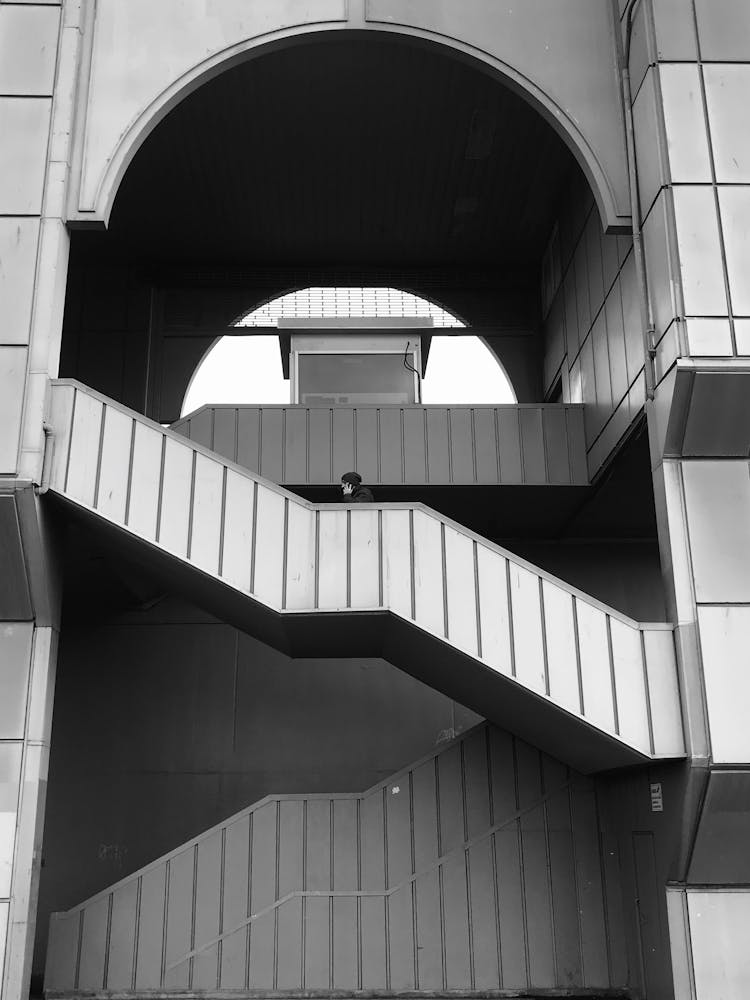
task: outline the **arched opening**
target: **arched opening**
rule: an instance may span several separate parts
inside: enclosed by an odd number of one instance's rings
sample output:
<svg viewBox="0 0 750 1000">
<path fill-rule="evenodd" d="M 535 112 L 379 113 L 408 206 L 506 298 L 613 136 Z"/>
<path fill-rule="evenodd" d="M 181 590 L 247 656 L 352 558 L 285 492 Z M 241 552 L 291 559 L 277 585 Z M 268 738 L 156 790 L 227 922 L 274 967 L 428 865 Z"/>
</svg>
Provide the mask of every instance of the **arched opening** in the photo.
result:
<svg viewBox="0 0 750 1000">
<path fill-rule="evenodd" d="M 74 232 L 70 286 L 61 371 L 136 404 L 162 423 L 179 418 L 187 385 L 204 355 L 250 301 L 267 301 L 293 287 L 402 287 L 427 300 L 448 302 L 501 362 L 521 403 L 543 400 L 551 387 L 541 364 L 544 315 L 540 311 L 540 263 L 565 204 L 576 204 L 570 224 L 560 223 L 566 247 L 580 239 L 582 224 L 599 224 L 592 194 L 565 142 L 538 112 L 484 64 L 446 46 L 387 32 L 352 33 L 336 31 L 266 48 L 209 80 L 175 106 L 141 145 L 120 182 L 107 233 Z M 108 314 L 102 317 L 98 303 L 107 300 Z"/>
<path fill-rule="evenodd" d="M 607 599 L 606 587 L 629 588 L 627 612 L 657 621 L 642 566 L 656 548 L 645 543 L 625 581 L 610 572 L 615 532 L 647 540 L 651 524 L 635 523 L 645 504 L 629 504 L 634 482 L 650 484 L 650 467 L 639 458 L 609 490 L 625 514 L 619 522 L 580 514 L 588 487 L 545 483 L 551 469 L 569 469 L 563 433 L 545 435 L 543 401 L 592 402 L 586 430 L 595 442 L 607 417 L 637 387 L 628 352 L 609 355 L 606 338 L 632 302 L 632 255 L 625 240 L 603 236 L 592 192 L 560 135 L 523 99 L 470 58 L 456 58 L 448 47 L 401 40 L 383 31 L 354 36 L 335 31 L 288 48 L 275 47 L 209 80 L 173 108 L 145 140 L 124 174 L 106 232 L 73 232 L 61 371 L 163 423 L 178 422 L 187 386 L 202 359 L 240 342 L 235 325 L 250 303 L 261 303 L 253 336 L 273 335 L 272 354 L 278 357 L 278 331 L 270 305 L 292 289 L 375 289 L 402 288 L 426 302 L 443 302 L 494 355 L 472 367 L 507 373 L 522 408 L 442 407 L 435 424 L 408 425 L 395 406 L 381 423 L 346 422 L 344 448 L 315 469 L 299 445 L 310 425 L 276 412 L 253 413 L 240 439 L 241 414 L 204 413 L 205 447 L 247 468 L 268 441 L 279 462 L 259 474 L 319 502 L 331 501 L 335 481 L 354 451 L 355 430 L 383 448 L 370 477 L 380 502 L 423 503 Z M 73 904 L 267 793 L 364 788 L 474 720 L 461 706 L 402 680 L 383 662 L 290 660 L 184 602 L 169 599 L 138 566 L 126 565 L 81 531 L 69 545 L 67 600 L 52 760 L 38 966 L 43 967 L 47 912 Z M 79 733 L 92 721 L 97 745 L 114 747 L 111 757 L 82 754 Z M 327 415 L 311 432 L 333 454 L 338 432 Z M 516 462 L 524 433 L 542 445 Z M 418 451 L 413 464 L 399 450 L 407 439 Z M 231 362 L 244 387 L 249 361 Z M 586 538 L 586 559 L 571 556 L 579 538 Z M 530 588 L 523 599 L 540 601 L 540 589 Z M 501 472 L 517 482 L 498 488 Z"/>
<path fill-rule="evenodd" d="M 282 404 L 290 402 L 289 378 L 283 375 L 278 335 L 266 333 L 244 336 L 235 333 L 218 339 L 208 350 L 192 376 L 182 406 L 181 417 L 203 405 L 220 404 Z M 280 320 L 309 319 L 358 320 L 367 319 L 425 319 L 434 330 L 462 330 L 466 327 L 462 320 L 425 298 L 394 288 L 313 287 L 288 293 L 253 309 L 236 324 L 235 329 L 269 329 Z M 473 335 L 451 336 L 431 333 L 428 368 L 420 383 L 420 401 L 426 404 L 503 404 L 517 401 L 512 386 L 502 366 L 483 342 Z"/>
<path fill-rule="evenodd" d="M 243 37 L 241 33 L 230 47 L 200 47 L 197 60 L 191 65 L 187 60 L 183 74 L 175 79 L 164 78 L 166 88 L 159 93 L 158 86 L 150 92 L 151 101 L 133 102 L 127 127 L 112 134 L 112 148 L 100 174 L 93 173 L 81 191 L 81 203 L 107 223 L 122 179 L 143 144 L 175 107 L 218 76 L 257 58 L 281 51 L 295 50 L 335 37 L 351 46 L 379 35 L 386 36 L 389 44 L 400 44 L 413 50 L 419 48 L 430 49 L 468 65 L 519 96 L 548 123 L 572 153 L 594 194 L 603 226 L 627 227 L 627 200 L 624 196 L 624 175 L 621 164 L 612 163 L 612 152 L 592 127 L 574 114 L 563 92 L 532 64 L 527 66 L 528 54 L 505 50 L 504 58 L 480 38 L 480 44 L 468 44 L 461 39 L 462 31 L 434 31 L 414 23 L 394 23 L 390 16 L 383 22 L 376 16 L 370 20 L 365 31 L 339 24 L 322 32 L 317 26 L 301 24 L 290 29 L 282 28 L 267 35 Z M 602 87 L 604 106 L 619 102 L 618 92 L 608 79 Z M 531 18 L 518 17 L 515 27 L 525 34 L 537 31 L 533 13 Z M 606 12 L 593 30 L 600 35 L 609 28 Z M 562 27 L 558 24 L 550 29 L 554 35 Z"/>
</svg>

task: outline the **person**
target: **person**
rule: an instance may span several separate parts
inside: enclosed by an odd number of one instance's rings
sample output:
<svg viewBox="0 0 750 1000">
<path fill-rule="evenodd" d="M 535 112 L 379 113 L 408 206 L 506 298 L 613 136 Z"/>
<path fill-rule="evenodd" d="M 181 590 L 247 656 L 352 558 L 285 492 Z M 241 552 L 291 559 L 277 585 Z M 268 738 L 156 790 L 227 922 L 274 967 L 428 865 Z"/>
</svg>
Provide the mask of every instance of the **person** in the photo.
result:
<svg viewBox="0 0 750 1000">
<path fill-rule="evenodd" d="M 341 484 L 343 496 L 343 502 L 350 503 L 370 503 L 374 502 L 374 497 L 371 490 L 367 487 L 362 485 L 362 477 L 355 471 L 344 473 L 341 478 Z"/>
</svg>

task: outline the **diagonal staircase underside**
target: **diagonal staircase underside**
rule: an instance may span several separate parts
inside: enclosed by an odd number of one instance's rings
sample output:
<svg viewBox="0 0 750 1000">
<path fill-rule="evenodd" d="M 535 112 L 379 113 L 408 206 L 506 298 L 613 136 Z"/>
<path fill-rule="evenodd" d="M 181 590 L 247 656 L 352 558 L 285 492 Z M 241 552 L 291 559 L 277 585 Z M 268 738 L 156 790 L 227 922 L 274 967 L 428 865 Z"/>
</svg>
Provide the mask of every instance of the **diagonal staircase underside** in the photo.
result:
<svg viewBox="0 0 750 1000">
<path fill-rule="evenodd" d="M 49 416 L 52 433 L 44 484 L 89 524 L 211 612 L 291 656 L 379 656 L 585 773 L 685 755 L 672 626 L 664 623 L 637 623 L 420 504 L 313 505 L 70 379 L 51 382 Z"/>
</svg>

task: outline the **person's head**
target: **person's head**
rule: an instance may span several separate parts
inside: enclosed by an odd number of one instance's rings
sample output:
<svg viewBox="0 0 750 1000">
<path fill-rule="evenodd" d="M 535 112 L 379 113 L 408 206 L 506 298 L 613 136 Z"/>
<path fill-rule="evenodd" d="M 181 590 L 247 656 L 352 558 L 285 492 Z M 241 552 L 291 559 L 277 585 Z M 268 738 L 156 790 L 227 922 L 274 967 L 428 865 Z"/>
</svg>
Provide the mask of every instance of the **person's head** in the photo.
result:
<svg viewBox="0 0 750 1000">
<path fill-rule="evenodd" d="M 345 496 L 351 495 L 356 487 L 362 484 L 362 478 L 356 471 L 344 473 L 341 478 L 341 486 L 344 497 Z"/>
</svg>

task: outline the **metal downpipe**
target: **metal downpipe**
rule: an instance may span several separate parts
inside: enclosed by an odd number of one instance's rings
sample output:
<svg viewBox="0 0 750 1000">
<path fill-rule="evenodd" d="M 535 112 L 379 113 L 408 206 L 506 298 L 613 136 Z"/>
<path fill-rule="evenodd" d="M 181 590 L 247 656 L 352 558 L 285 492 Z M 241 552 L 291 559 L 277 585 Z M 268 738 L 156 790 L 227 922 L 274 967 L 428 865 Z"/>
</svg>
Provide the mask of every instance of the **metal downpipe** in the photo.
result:
<svg viewBox="0 0 750 1000">
<path fill-rule="evenodd" d="M 621 74 L 622 96 L 625 122 L 626 144 L 632 223 L 634 255 L 637 280 L 640 292 L 640 304 L 642 333 L 644 352 L 644 368 L 646 399 L 652 401 L 654 397 L 655 381 L 654 362 L 656 354 L 654 343 L 655 329 L 649 291 L 641 226 L 641 207 L 638 183 L 629 63 L 633 24 L 633 13 L 637 0 L 629 0 L 626 11 L 624 58 Z"/>
</svg>

